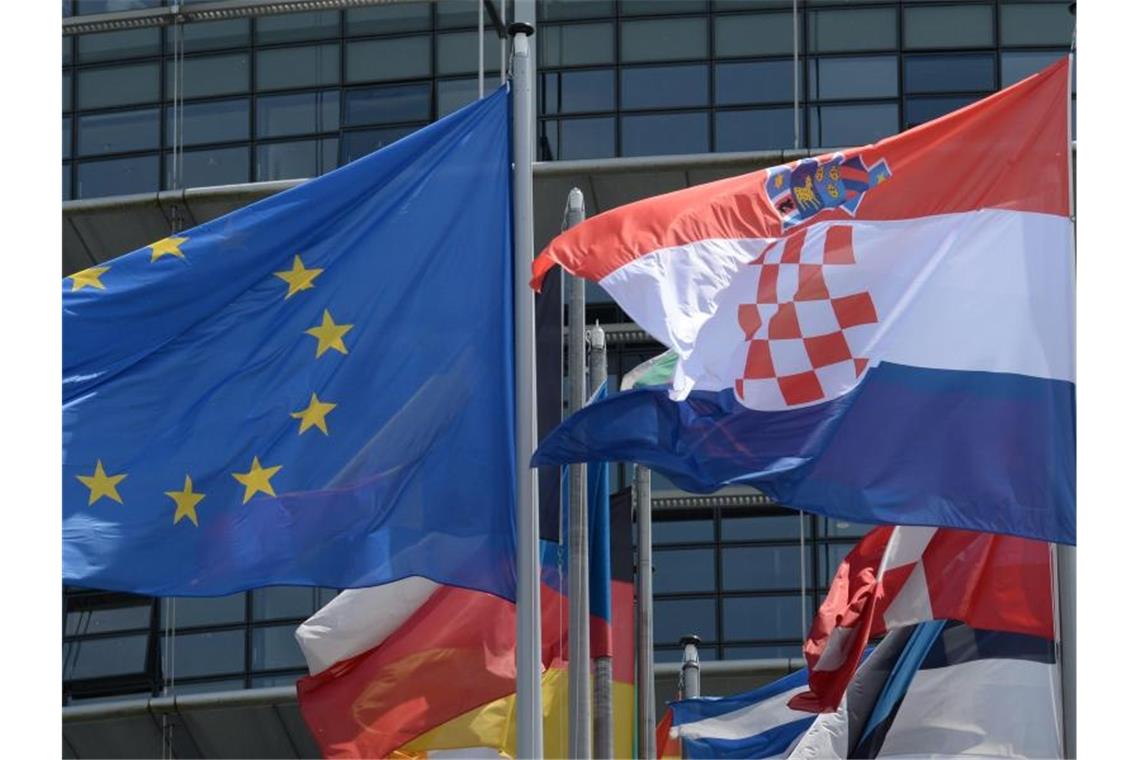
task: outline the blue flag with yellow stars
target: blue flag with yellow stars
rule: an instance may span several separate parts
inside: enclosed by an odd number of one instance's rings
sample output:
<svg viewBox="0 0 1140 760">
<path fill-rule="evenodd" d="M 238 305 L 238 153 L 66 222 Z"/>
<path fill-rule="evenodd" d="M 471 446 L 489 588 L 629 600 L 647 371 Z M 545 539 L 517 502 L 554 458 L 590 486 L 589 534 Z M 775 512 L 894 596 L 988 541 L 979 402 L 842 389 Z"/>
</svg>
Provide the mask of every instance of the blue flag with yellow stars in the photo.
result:
<svg viewBox="0 0 1140 760">
<path fill-rule="evenodd" d="M 514 598 L 512 293 L 508 97 L 506 88 L 384 149 L 303 185 L 63 279 L 63 575 L 65 584 L 154 595 L 213 596 L 271 584 L 365 587 L 412 575 Z"/>
</svg>

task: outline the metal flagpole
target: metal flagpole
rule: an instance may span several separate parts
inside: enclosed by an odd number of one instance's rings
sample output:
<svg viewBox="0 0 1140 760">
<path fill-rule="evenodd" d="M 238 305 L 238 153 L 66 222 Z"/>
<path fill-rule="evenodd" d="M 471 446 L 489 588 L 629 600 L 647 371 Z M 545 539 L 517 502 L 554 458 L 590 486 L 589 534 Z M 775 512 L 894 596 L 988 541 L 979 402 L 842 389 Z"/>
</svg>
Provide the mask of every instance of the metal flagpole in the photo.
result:
<svg viewBox="0 0 1140 760">
<path fill-rule="evenodd" d="M 683 655 L 681 676 L 682 698 L 688 699 L 700 696 L 700 665 L 698 649 L 701 639 L 695 633 L 681 637 L 680 642 L 683 649 Z"/>
<path fill-rule="evenodd" d="M 653 668 L 652 529 L 652 508 L 650 470 L 642 465 L 634 465 L 635 501 L 638 536 L 637 597 L 637 656 L 638 728 L 640 753 L 642 758 L 652 760 L 657 757 L 656 744 L 655 692 Z"/>
<path fill-rule="evenodd" d="M 594 758 L 613 758 L 613 706 L 612 687 L 613 681 L 612 658 L 607 655 L 593 659 L 594 711 Z M 597 388 L 608 381 L 605 331 L 596 324 L 588 332 L 589 359 L 588 364 L 588 382 L 589 396 L 592 397 Z M 595 547 L 597 551 L 610 551 L 610 545 Z M 609 494 L 603 496 L 608 499 Z"/>
<path fill-rule="evenodd" d="M 484 7 L 483 0 L 477 0 L 478 8 L 478 55 L 479 59 L 478 66 L 478 95 L 481 100 L 484 96 L 484 61 L 485 57 L 484 48 L 485 43 L 484 38 Z"/>
<path fill-rule="evenodd" d="M 586 492 L 586 465 L 578 463 L 569 466 L 568 542 L 569 546 L 569 750 L 571 758 L 589 758 L 591 749 L 591 719 L 589 639 L 589 533 Z M 582 278 L 570 276 L 568 327 L 569 412 L 573 413 L 585 406 L 586 362 L 585 329 L 585 285 Z M 563 224 L 564 231 L 584 220 L 585 214 L 583 194 L 576 186 L 569 192 Z"/>
<path fill-rule="evenodd" d="M 516 602 L 517 634 L 517 750 L 519 758 L 541 758 L 543 745 L 540 675 L 541 626 L 539 592 L 537 471 L 530 468 L 530 459 L 537 440 L 534 297 L 529 287 L 530 272 L 533 259 L 533 194 L 530 146 L 532 128 L 528 36 L 534 33 L 533 25 L 515 22 L 507 29 L 514 42 L 511 65 L 514 252 L 514 316 L 516 416 L 517 597 Z"/>
</svg>

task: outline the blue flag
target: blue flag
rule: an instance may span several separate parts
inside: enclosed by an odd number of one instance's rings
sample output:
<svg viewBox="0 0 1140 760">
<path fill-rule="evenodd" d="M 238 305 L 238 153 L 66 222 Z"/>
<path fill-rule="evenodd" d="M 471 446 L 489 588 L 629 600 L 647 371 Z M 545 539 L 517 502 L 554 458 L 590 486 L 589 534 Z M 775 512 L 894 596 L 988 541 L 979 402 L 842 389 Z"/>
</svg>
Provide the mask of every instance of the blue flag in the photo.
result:
<svg viewBox="0 0 1140 760">
<path fill-rule="evenodd" d="M 275 584 L 361 587 L 412 575 L 514 598 L 512 311 L 508 96 L 504 89 L 370 156 L 288 191 L 63 279 L 63 572 L 65 584 L 158 595 L 208 596 Z"/>
</svg>

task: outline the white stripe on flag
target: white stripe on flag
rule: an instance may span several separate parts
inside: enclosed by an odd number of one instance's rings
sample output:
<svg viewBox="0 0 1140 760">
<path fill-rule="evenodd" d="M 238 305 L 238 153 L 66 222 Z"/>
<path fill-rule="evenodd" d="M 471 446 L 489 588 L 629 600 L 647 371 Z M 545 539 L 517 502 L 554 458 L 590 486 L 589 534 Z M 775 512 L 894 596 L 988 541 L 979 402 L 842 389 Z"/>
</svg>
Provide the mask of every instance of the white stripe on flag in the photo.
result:
<svg viewBox="0 0 1140 760">
<path fill-rule="evenodd" d="M 904 584 L 884 612 L 883 617 L 887 629 L 899 628 L 910 624 L 932 620 L 933 614 L 923 564 L 920 559 L 916 564 Z"/>
</svg>

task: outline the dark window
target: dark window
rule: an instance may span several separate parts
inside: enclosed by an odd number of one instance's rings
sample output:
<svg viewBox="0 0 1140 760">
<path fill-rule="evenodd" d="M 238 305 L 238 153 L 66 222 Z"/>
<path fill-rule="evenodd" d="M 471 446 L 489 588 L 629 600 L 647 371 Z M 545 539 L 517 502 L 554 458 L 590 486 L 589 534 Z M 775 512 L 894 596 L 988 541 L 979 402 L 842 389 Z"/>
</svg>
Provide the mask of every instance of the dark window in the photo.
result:
<svg viewBox="0 0 1140 760">
<path fill-rule="evenodd" d="M 856 544 L 852 543 L 831 543 L 821 546 L 818 555 L 820 563 L 818 570 L 818 580 L 820 588 L 826 590 L 830 585 L 836 571 L 846 556 Z"/>
<path fill-rule="evenodd" d="M 702 153 L 709 151 L 709 126 L 707 113 L 685 113 L 681 114 L 670 114 L 626 116 L 622 118 L 622 154 L 628 156 Z"/>
<path fill-rule="evenodd" d="M 801 517 L 797 514 L 781 514 L 764 516 L 734 517 L 727 515 L 721 520 L 721 538 L 723 542 L 762 540 L 799 539 L 801 533 Z M 804 530 L 810 532 L 810 524 L 804 524 Z M 805 517 L 805 523 L 810 523 L 810 517 Z"/>
<path fill-rule="evenodd" d="M 541 41 L 540 52 L 543 66 L 553 66 L 590 65 L 612 63 L 614 59 L 614 28 L 612 22 L 600 23 L 563 25 L 540 28 Z"/>
<path fill-rule="evenodd" d="M 77 74 L 77 104 L 80 109 L 86 109 L 137 104 L 153 102 L 159 100 L 159 82 L 158 65 L 153 63 L 80 70 Z"/>
<path fill-rule="evenodd" d="M 425 36 L 372 40 L 347 43 L 346 53 L 346 82 L 383 81 L 428 77 L 431 73 L 430 51 L 432 38 Z"/>
<path fill-rule="evenodd" d="M 614 14 L 614 0 L 545 0 L 538 4 L 538 10 L 541 17 L 545 20 L 554 20 L 580 18 L 591 18 L 611 16 Z"/>
<path fill-rule="evenodd" d="M 61 48 L 62 56 L 62 64 L 67 65 L 72 63 L 74 59 L 74 51 L 73 47 L 74 43 L 74 36 L 63 36 Z"/>
<path fill-rule="evenodd" d="M 655 516 L 651 527 L 654 545 L 672 543 L 686 543 L 706 541 L 712 541 L 714 537 L 713 523 L 711 519 L 679 520 L 666 520 Z"/>
<path fill-rule="evenodd" d="M 70 610 L 66 616 L 64 631 L 64 636 L 85 636 L 83 635 L 142 629 L 149 629 L 152 612 L 150 603 L 121 607 Z"/>
<path fill-rule="evenodd" d="M 994 57 L 990 54 L 962 54 L 958 55 L 939 55 L 907 56 L 905 62 L 905 87 L 907 93 L 923 93 L 985 91 L 994 90 Z"/>
<path fill-rule="evenodd" d="M 431 28 L 431 4 L 427 2 L 398 2 L 375 7 L 351 8 L 344 11 L 347 35 L 390 34 L 404 32 L 425 31 Z"/>
<path fill-rule="evenodd" d="M 431 115 L 431 85 L 427 83 L 348 90 L 344 92 L 345 102 L 345 125 L 358 125 L 424 121 L 429 120 Z"/>
<path fill-rule="evenodd" d="M 619 0 L 619 10 L 621 15 L 642 15 L 705 12 L 707 4 L 704 0 L 669 0 L 669 2 L 661 2 L 661 0 Z"/>
<path fill-rule="evenodd" d="M 304 13 L 290 13 L 256 18 L 256 33 L 255 40 L 257 44 L 290 42 L 337 37 L 340 29 L 339 14 L 336 10 Z"/>
<path fill-rule="evenodd" d="M 245 685 L 244 678 L 231 679 L 217 679 L 194 682 L 184 682 L 176 679 L 171 688 L 171 693 L 177 695 L 221 692 L 244 689 Z M 297 676 L 292 676 L 295 683 Z"/>
<path fill-rule="evenodd" d="M 407 126 L 403 127 L 393 127 L 370 130 L 343 132 L 340 145 L 340 161 L 342 165 L 362 157 L 393 143 L 416 130 L 419 126 Z"/>
<path fill-rule="evenodd" d="M 747 15 L 717 16 L 714 20 L 715 50 L 717 58 L 789 54 L 793 52 L 793 36 L 792 14 L 784 12 Z"/>
<path fill-rule="evenodd" d="M 793 658 L 797 659 L 803 657 L 801 645 L 771 645 L 767 646 L 725 646 L 723 659 L 732 660 L 750 659 Z"/>
<path fill-rule="evenodd" d="M 809 134 L 812 147 L 836 148 L 857 146 L 875 141 L 898 132 L 898 109 L 896 103 L 885 104 L 845 105 L 812 107 L 808 109 Z"/>
<path fill-rule="evenodd" d="M 655 644 L 676 645 L 682 635 L 696 634 L 706 641 L 716 641 L 716 602 L 711 598 L 699 599 L 654 599 L 654 634 L 653 639 Z"/>
<path fill-rule="evenodd" d="M 181 30 L 183 50 L 188 53 L 248 46 L 250 37 L 250 19 L 230 19 L 210 22 L 196 22 L 182 25 Z M 175 51 L 179 31 L 176 27 L 166 27 L 166 47 L 168 54 Z"/>
<path fill-rule="evenodd" d="M 1007 87 L 1033 74 L 1054 63 L 1059 59 L 1067 55 L 1067 51 L 1058 50 L 1045 52 L 1013 51 L 1002 51 L 1001 56 L 1001 87 Z"/>
<path fill-rule="evenodd" d="M 614 120 L 611 116 L 600 118 L 568 119 L 560 122 L 561 139 L 558 158 L 564 160 L 588 158 L 603 158 L 615 156 Z"/>
<path fill-rule="evenodd" d="M 709 100 L 708 85 L 708 65 L 675 65 L 645 68 L 626 68 L 621 70 L 621 100 L 623 109 L 667 108 L 708 105 Z"/>
<path fill-rule="evenodd" d="M 163 4 L 163 0 L 76 0 L 76 15 L 85 15 L 125 11 L 159 7 Z"/>
<path fill-rule="evenodd" d="M 248 97 L 235 99 L 184 104 L 182 108 L 182 144 L 190 146 L 211 143 L 241 140 L 248 140 L 250 130 L 249 115 L 250 103 Z M 167 106 L 167 128 L 166 145 L 172 145 L 174 141 L 174 107 Z"/>
<path fill-rule="evenodd" d="M 1050 3 L 1010 4 L 1002 3 L 1000 11 L 1002 45 L 1071 45 L 1075 17 L 1068 9 L 1068 3 Z"/>
<path fill-rule="evenodd" d="M 339 82 L 340 59 L 340 44 L 324 44 L 324 45 L 261 50 L 257 52 L 257 90 L 264 90 L 335 85 Z"/>
<path fill-rule="evenodd" d="M 288 625 L 257 628 L 252 631 L 251 654 L 251 670 L 264 670 L 284 668 L 300 668 L 305 666 L 305 659 L 294 637 L 297 626 L 293 623 Z"/>
<path fill-rule="evenodd" d="M 441 80 L 437 81 L 436 97 L 437 101 L 437 116 L 441 118 L 477 100 L 479 96 L 477 78 L 465 78 L 452 80 Z M 500 83 L 497 76 L 484 76 L 484 95 L 488 95 L 498 88 Z"/>
<path fill-rule="evenodd" d="M 799 546 L 746 547 L 726 547 L 721 550 L 721 567 L 723 588 L 727 591 L 793 590 L 799 588 L 801 575 Z"/>
<path fill-rule="evenodd" d="M 257 97 L 257 137 L 275 137 L 336 131 L 339 127 L 339 90 L 325 90 L 327 91 Z"/>
<path fill-rule="evenodd" d="M 177 677 L 185 678 L 240 673 L 245 669 L 245 630 L 231 630 L 196 633 L 178 633 L 174 638 L 171 648 L 172 667 L 166 668 Z"/>
<path fill-rule="evenodd" d="M 977 100 L 979 96 L 945 96 L 941 97 L 907 98 L 904 110 L 905 118 L 905 125 L 908 129 L 949 113 Z"/>
<path fill-rule="evenodd" d="M 182 187 L 203 187 L 243 183 L 250 181 L 250 148 L 244 145 L 235 147 L 188 150 L 181 153 L 181 174 L 178 184 Z M 168 165 L 167 180 L 168 189 L 172 189 L 176 176 L 172 163 L 173 159 L 172 154 L 167 154 Z"/>
<path fill-rule="evenodd" d="M 71 165 L 67 163 L 64 163 L 62 169 L 62 196 L 63 200 L 70 200 L 72 196 Z"/>
<path fill-rule="evenodd" d="M 246 595 L 242 592 L 224 597 L 212 598 L 200 598 L 192 597 L 160 600 L 159 604 L 161 616 L 160 623 L 163 627 L 174 622 L 179 629 L 200 626 L 245 622 L 245 607 Z"/>
<path fill-rule="evenodd" d="M 707 58 L 708 51 L 707 18 L 679 18 L 635 21 L 626 21 L 621 23 L 621 40 L 622 60 L 628 62 L 676 60 Z"/>
<path fill-rule="evenodd" d="M 69 115 L 62 117 L 62 157 L 66 159 L 71 157 L 72 129 L 72 119 Z"/>
<path fill-rule="evenodd" d="M 159 183 L 159 159 L 156 155 L 96 161 L 88 161 L 79 164 L 77 170 L 77 198 L 87 198 L 157 191 Z"/>
<path fill-rule="evenodd" d="M 304 619 L 313 614 L 317 608 L 317 590 L 313 588 L 299 587 L 269 587 L 250 591 L 252 615 L 253 620 Z"/>
<path fill-rule="evenodd" d="M 891 56 L 828 58 L 810 59 L 808 63 L 808 92 L 811 99 L 826 100 L 898 97 L 898 57 Z"/>
<path fill-rule="evenodd" d="M 180 87 L 182 98 L 192 98 L 242 93 L 249 92 L 249 55 L 245 53 L 212 56 L 184 58 L 182 76 L 176 85 L 176 69 L 174 60 L 167 59 L 167 98 L 172 99 L 176 86 Z"/>
<path fill-rule="evenodd" d="M 610 69 L 573 71 L 543 75 L 544 93 L 544 113 L 570 113 L 604 111 L 612 111 L 615 107 L 615 98 L 614 71 Z"/>
<path fill-rule="evenodd" d="M 64 72 L 62 76 L 62 93 L 61 102 L 63 111 L 68 111 L 72 110 L 72 76 L 71 72 Z"/>
<path fill-rule="evenodd" d="M 990 47 L 994 45 L 993 30 L 993 5 L 959 4 L 951 6 L 917 6 L 904 8 L 904 43 L 907 48 L 917 49 Z"/>
<path fill-rule="evenodd" d="M 436 72 L 440 75 L 475 73 L 479 70 L 478 49 L 478 31 L 441 34 L 436 36 Z M 498 70 L 500 61 L 499 39 L 493 30 L 485 30 L 484 35 L 484 71 Z"/>
<path fill-rule="evenodd" d="M 115 676 L 142 674 L 146 673 L 149 635 L 138 635 L 108 638 L 75 640 L 63 643 L 63 681 L 74 681 Z"/>
<path fill-rule="evenodd" d="M 870 8 L 866 9 L 842 9 L 814 11 L 808 14 L 807 46 L 809 52 L 849 52 L 871 50 L 896 49 L 897 43 L 897 16 L 895 8 Z"/>
<path fill-rule="evenodd" d="M 440 28 L 473 27 L 477 25 L 478 15 L 476 4 L 467 0 L 437 0 L 435 4 L 437 25 Z"/>
<path fill-rule="evenodd" d="M 159 111 L 156 107 L 138 110 L 80 116 L 78 120 L 78 154 L 86 156 L 153 149 L 158 147 L 159 135 Z"/>
<path fill-rule="evenodd" d="M 856 523 L 836 518 L 826 518 L 824 521 L 824 535 L 831 537 L 861 537 L 876 526 L 868 524 Z"/>
<path fill-rule="evenodd" d="M 801 606 L 801 597 L 797 594 L 786 596 L 749 597 L 727 597 L 722 600 L 723 610 L 722 629 L 725 642 L 732 641 L 781 638 L 788 639 L 799 639 L 803 629 L 803 611 L 811 606 L 811 597 Z M 809 624 L 815 611 L 809 609 L 807 618 Z"/>
<path fill-rule="evenodd" d="M 309 140 L 257 145 L 256 181 L 264 181 L 281 179 L 312 178 L 337 167 L 337 139 L 331 138 L 320 140 Z"/>
<path fill-rule="evenodd" d="M 149 28 L 81 35 L 77 35 L 78 55 L 79 62 L 83 63 L 157 55 L 161 52 L 161 29 Z"/>
<path fill-rule="evenodd" d="M 793 98 L 793 65 L 791 60 L 778 60 L 774 61 L 729 63 L 716 64 L 716 101 L 718 105 L 779 102 L 791 102 Z"/>
<path fill-rule="evenodd" d="M 778 108 L 737 111 L 718 111 L 715 115 L 716 137 L 716 150 L 722 152 L 743 151 L 784 148 L 794 143 L 794 123 L 793 110 L 789 108 Z"/>
<path fill-rule="evenodd" d="M 710 547 L 699 549 L 662 549 L 653 552 L 654 576 L 654 593 L 659 593 L 716 592 L 714 549 Z"/>
</svg>

